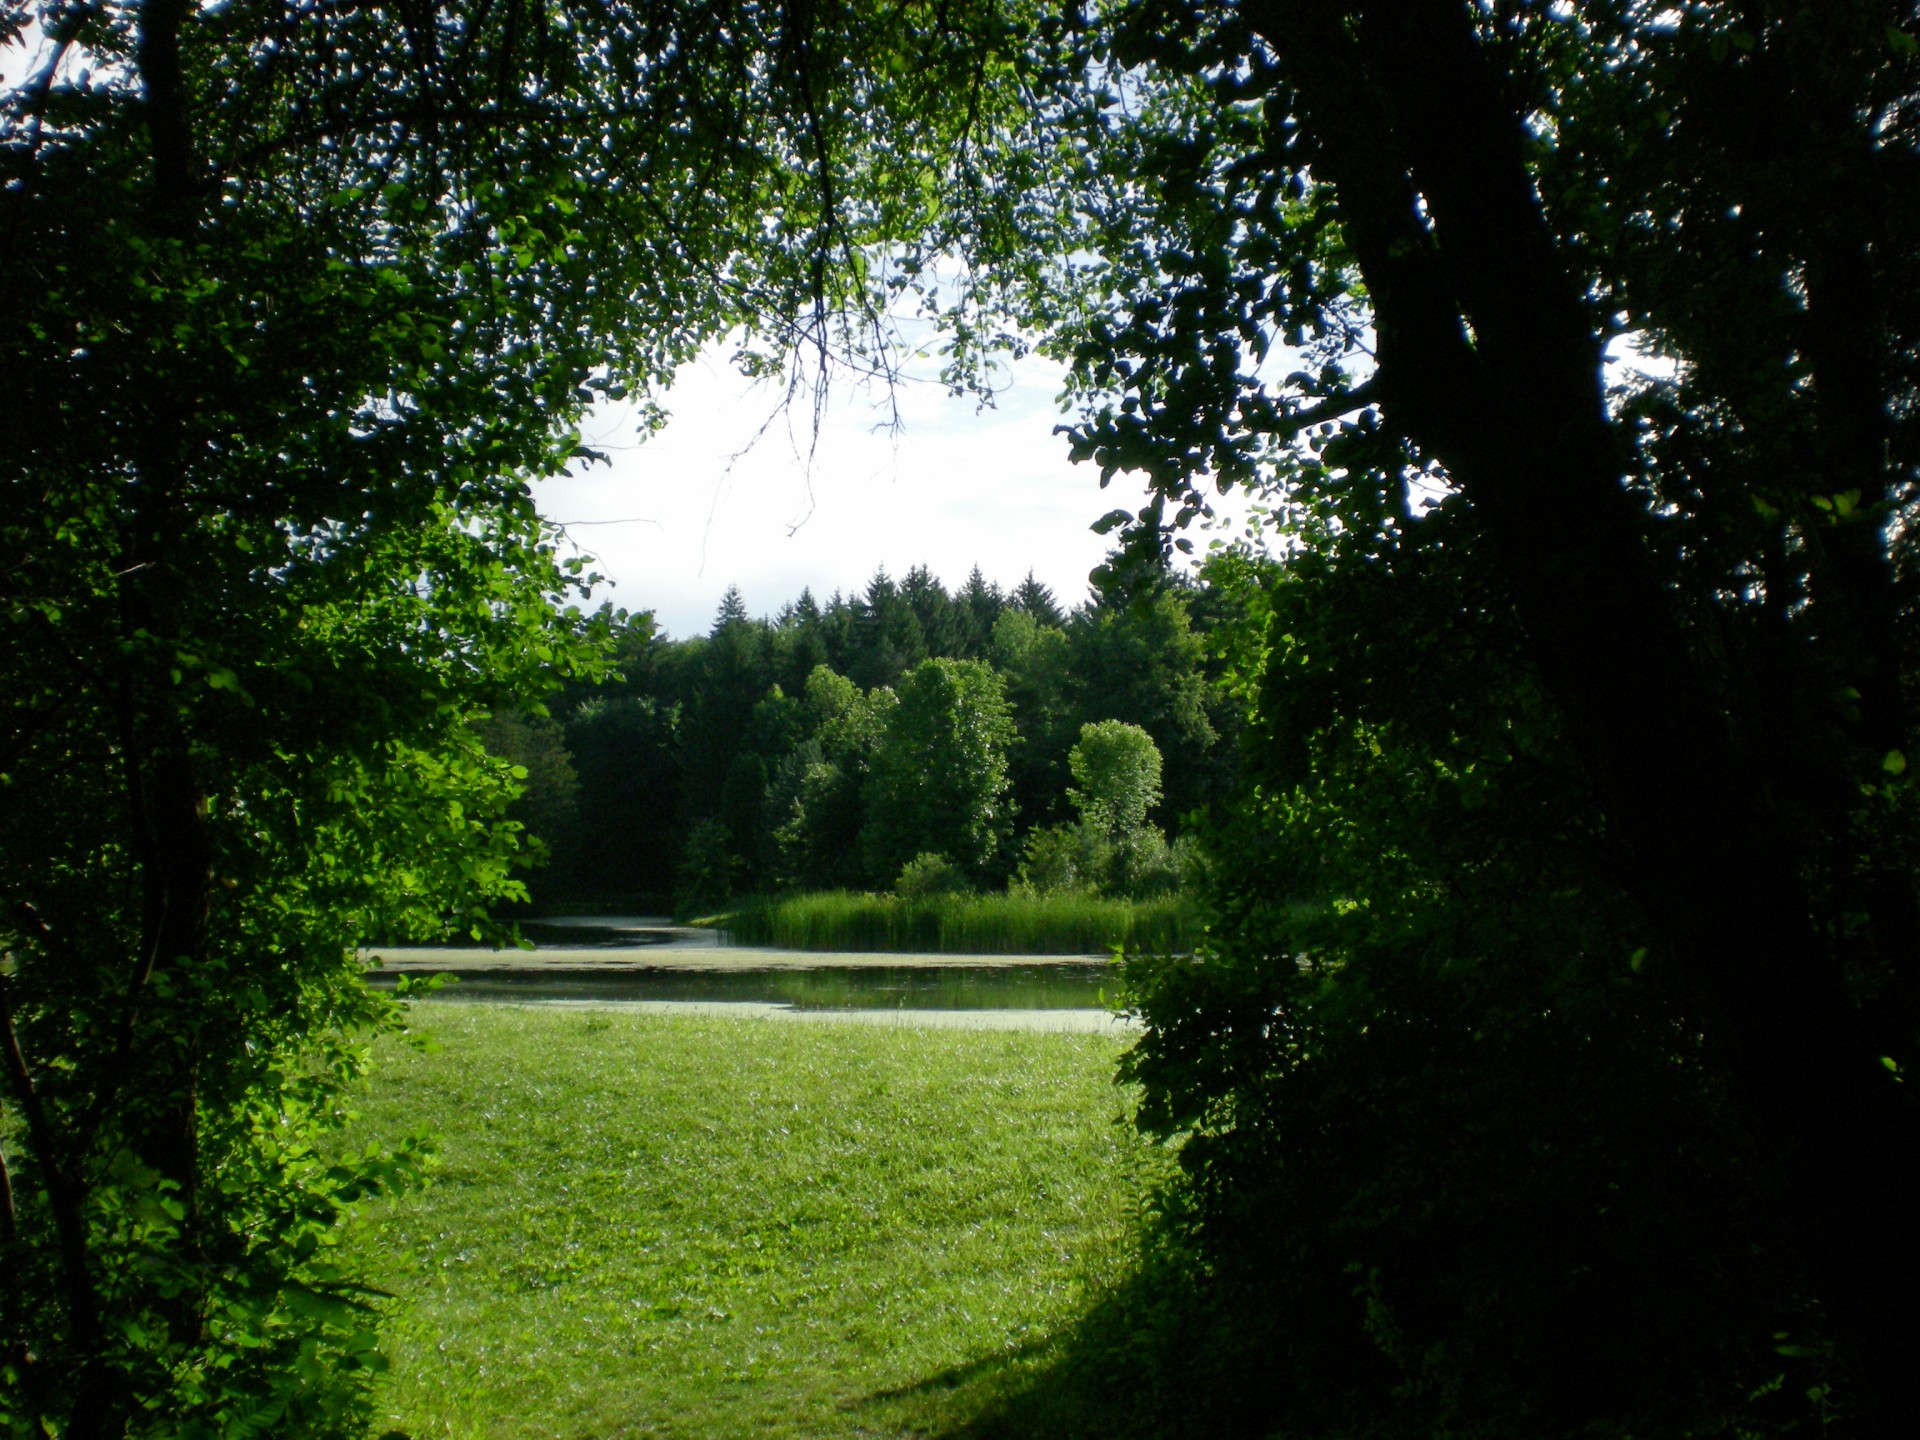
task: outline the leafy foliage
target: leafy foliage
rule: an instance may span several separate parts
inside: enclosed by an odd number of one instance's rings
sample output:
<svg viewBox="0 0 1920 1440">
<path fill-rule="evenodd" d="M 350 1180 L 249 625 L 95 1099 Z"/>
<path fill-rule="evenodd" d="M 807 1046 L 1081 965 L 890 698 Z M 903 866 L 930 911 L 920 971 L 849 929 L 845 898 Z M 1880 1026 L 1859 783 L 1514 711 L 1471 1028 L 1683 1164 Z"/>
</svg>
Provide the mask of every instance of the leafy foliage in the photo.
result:
<svg viewBox="0 0 1920 1440">
<path fill-rule="evenodd" d="M 927 852 L 942 854 L 975 878 L 986 878 L 994 868 L 1012 828 L 1006 755 L 1015 735 L 998 675 L 979 661 L 926 660 L 903 680 L 876 753 L 867 786 L 869 819 L 862 838 L 871 866 L 885 874 Z"/>
<path fill-rule="evenodd" d="M 916 899 L 966 893 L 972 888 L 965 873 L 939 853 L 924 852 L 902 867 L 893 887 L 894 893 L 904 899 Z"/>
<path fill-rule="evenodd" d="M 375 1362 L 364 1296 L 329 1258 L 331 1225 L 354 1200 L 405 1176 L 405 1157 L 366 1156 L 315 1169 L 312 1137 L 335 1118 L 329 1093 L 360 1065 L 356 1036 L 394 1020 L 361 986 L 357 944 L 382 936 L 487 930 L 492 905 L 521 895 L 519 829 L 504 814 L 529 769 L 487 754 L 474 730 L 483 715 L 538 714 L 545 692 L 598 675 L 609 626 L 570 607 L 589 577 L 557 551 L 535 515 L 528 483 L 587 458 L 573 424 L 594 399 L 648 391 L 707 341 L 735 333 L 744 367 L 762 371 L 795 351 L 871 353 L 879 320 L 869 259 L 893 232 L 929 225 L 937 188 L 971 173 L 970 126 L 1006 108 L 1008 30 L 994 11 L 962 6 L 879 26 L 857 8 L 452 5 L 430 12 L 105 0 L 12 6 L 3 34 L 38 46 L 29 76 L 0 99 L 0 245 L 15 301 L 0 334 L 8 442 L 0 459 L 0 541 L 8 558 L 0 616 L 0 1014 L 7 1086 L 0 1118 L 0 1415 L 21 1433 L 347 1435 L 363 1428 L 364 1379 Z M 965 81 L 967 113 L 934 103 Z M 843 164 L 871 176 L 857 193 L 841 186 Z"/>
<path fill-rule="evenodd" d="M 1068 795 L 1080 812 L 1084 858 L 1080 867 L 1104 893 L 1136 897 L 1177 887 L 1165 834 L 1146 818 L 1160 798 L 1161 756 L 1150 735 L 1137 726 L 1111 721 L 1085 724 L 1068 759 L 1077 785 Z"/>
<path fill-rule="evenodd" d="M 1231 8 L 1143 2 L 1080 17 L 1053 114 L 1077 139 L 1071 238 L 1013 264 L 1079 387 L 1078 454 L 1150 478 L 1159 498 L 1108 518 L 1149 559 L 1228 487 L 1266 495 L 1284 568 L 1227 556 L 1252 624 L 1222 638 L 1245 709 L 1249 787 L 1212 846 L 1218 915 L 1202 955 L 1137 972 L 1146 1035 L 1132 1061 L 1152 1124 L 1186 1138 L 1166 1235 L 1199 1300 L 1168 1327 L 1168 1412 L 1215 1399 L 1192 1434 L 1753 1433 L 1835 1421 L 1872 1436 L 1902 1432 L 1920 1250 L 1908 1219 L 1920 1129 L 1904 1074 L 1916 1052 L 1912 752 L 1915 213 L 1904 201 L 1917 149 L 1911 5 L 1377 4 L 1280 0 Z"/>
<path fill-rule="evenodd" d="M 1350 566 L 1331 536 L 1278 572 L 1255 565 L 1253 786 L 1211 842 L 1213 918 L 1204 960 L 1139 963 L 1131 980 L 1150 1029 L 1126 1063 L 1145 1088 L 1142 1118 L 1157 1134 L 1186 1136 L 1179 1158 L 1189 1183 L 1169 1203 L 1160 1279 L 1204 1273 L 1209 1343 L 1216 1406 L 1192 1418 L 1195 1435 L 1287 1425 L 1298 1434 L 1511 1434 L 1517 1416 L 1536 1433 L 1570 1433 L 1599 1422 L 1625 1433 L 1736 1433 L 1807 1420 L 1789 1399 L 1832 1379 L 1820 1361 L 1780 1356 L 1778 1334 L 1812 1355 L 1819 1326 L 1782 1255 L 1779 1195 L 1697 1030 L 1665 1013 L 1649 980 L 1640 920 L 1619 887 L 1595 880 L 1606 854 L 1602 817 L 1508 611 L 1483 608 L 1467 571 L 1475 542 L 1457 501 Z M 1159 1360 L 1177 1374 L 1199 1365 L 1170 1334 Z"/>
<path fill-rule="evenodd" d="M 1149 813 L 1160 799 L 1161 756 L 1150 735 L 1137 726 L 1115 721 L 1091 722 L 1081 728 L 1079 741 L 1069 754 L 1069 767 L 1077 786 L 1068 793 L 1085 821 L 1109 837 L 1125 836 L 1145 828 Z"/>
<path fill-rule="evenodd" d="M 633 904 L 672 890 L 693 828 L 709 818 L 724 824 L 740 878 L 747 889 L 886 887 L 915 851 L 862 847 L 874 823 L 872 772 L 900 693 L 887 684 L 864 690 L 858 677 L 904 673 L 886 635 L 909 624 L 941 660 L 978 662 L 996 673 L 1014 732 L 1004 752 L 1011 823 L 989 878 L 1003 876 L 1022 835 L 1069 818 L 1070 750 L 1087 724 L 1120 723 L 1142 729 L 1165 760 L 1172 825 L 1189 809 L 1219 803 L 1233 774 L 1231 705 L 1214 685 L 1205 641 L 1231 608 L 1214 586 L 1165 573 L 1136 595 L 1097 595 L 1065 615 L 1036 582 L 1020 586 L 1021 604 L 975 573 L 957 595 L 920 566 L 898 584 L 880 572 L 859 596 L 834 595 L 823 605 L 806 593 L 771 619 L 751 620 L 737 596 L 723 605 L 709 634 L 674 642 L 657 633 L 649 616 L 601 612 L 619 647 L 618 675 L 601 685 L 570 687 L 561 703 L 567 746 L 581 779 L 579 813 L 589 844 L 535 828 L 555 858 L 539 889 L 556 903 Z M 1167 847 L 1141 830 L 1140 875 L 1172 884 Z M 951 840 L 932 833 L 900 843 L 945 851 Z"/>
</svg>

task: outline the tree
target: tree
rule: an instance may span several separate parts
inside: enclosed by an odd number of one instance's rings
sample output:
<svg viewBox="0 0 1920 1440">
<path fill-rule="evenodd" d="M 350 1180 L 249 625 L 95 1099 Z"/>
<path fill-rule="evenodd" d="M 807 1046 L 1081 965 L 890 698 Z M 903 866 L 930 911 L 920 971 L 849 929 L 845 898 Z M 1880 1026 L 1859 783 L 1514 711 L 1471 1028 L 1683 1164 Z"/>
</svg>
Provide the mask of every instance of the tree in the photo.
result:
<svg viewBox="0 0 1920 1440">
<path fill-rule="evenodd" d="M 354 1038 L 388 1014 L 362 986 L 356 944 L 388 935 L 484 926 L 487 905 L 514 894 L 510 771 L 481 750 L 471 722 L 599 668 L 586 619 L 560 607 L 582 580 L 537 521 L 527 484 L 586 457 L 573 425 L 590 401 L 656 385 L 705 341 L 736 331 L 750 370 L 808 346 L 856 348 L 870 323 L 868 249 L 927 222 L 925 185 L 973 167 L 968 130 L 996 109 L 1004 25 L 962 8 L 881 26 L 845 7 L 447 6 L 427 12 L 92 0 L 11 7 L 4 36 L 38 38 L 35 69 L 0 100 L 0 251 L 13 295 L 0 334 L 6 392 L 0 499 L 6 565 L 0 725 L 0 1030 L 5 1031 L 0 1411 L 22 1433 L 355 1433 L 373 1358 L 367 1303 L 329 1258 L 338 1216 L 405 1168 L 394 1159 L 328 1169 L 314 1159 L 332 1088 L 361 1064 Z M 867 172 L 858 204 L 843 203 L 843 164 Z M 944 100 L 963 90 L 979 102 L 963 119 Z"/>
<path fill-rule="evenodd" d="M 750 880 L 772 873 L 777 863 L 775 831 L 791 808 L 799 777 L 791 775 L 778 792 L 769 786 L 800 741 L 804 725 L 803 705 L 787 697 L 776 682 L 754 707 L 750 721 L 725 777 L 717 813 L 732 838 L 733 852 L 741 863 L 742 874 Z"/>
<path fill-rule="evenodd" d="M 1007 606 L 1025 613 L 1040 625 L 1058 628 L 1064 625 L 1065 620 L 1050 589 L 1040 582 L 1031 571 L 1007 597 Z"/>
<path fill-rule="evenodd" d="M 710 817 L 693 823 L 681 853 L 679 879 L 675 894 L 675 912 L 693 918 L 704 918 L 715 913 L 731 899 L 742 865 L 736 853 L 737 848 L 724 821 Z"/>
<path fill-rule="evenodd" d="M 803 690 L 808 676 L 816 666 L 829 663 L 830 651 L 821 609 L 808 588 L 803 590 L 799 599 L 785 609 L 773 636 L 774 664 L 782 684 L 797 694 Z"/>
<path fill-rule="evenodd" d="M 1808 1421 L 1803 1396 L 1835 1383 L 1797 1265 L 1780 1263 L 1785 1235 L 1764 1160 L 1738 1124 L 1696 1029 L 1661 1011 L 1650 985 L 1644 931 L 1619 887 L 1596 873 L 1604 822 L 1508 608 L 1489 604 L 1465 507 L 1454 501 L 1391 541 L 1318 533 L 1284 568 L 1247 560 L 1252 620 L 1240 638 L 1259 654 L 1239 683 L 1253 705 L 1248 789 L 1214 835 L 1209 960 L 1137 975 L 1155 1029 L 1128 1062 L 1145 1086 L 1143 1116 L 1154 1129 L 1183 1132 L 1192 1187 L 1171 1201 L 1175 1238 L 1215 1267 L 1181 1341 L 1242 1378 L 1206 1380 L 1188 1434 L 1253 1429 L 1281 1413 L 1300 1435 L 1507 1432 L 1522 1414 L 1531 1433 L 1770 1433 Z"/>
<path fill-rule="evenodd" d="M 966 583 L 954 600 L 960 617 L 961 651 L 957 658 L 986 659 L 995 626 L 1006 605 L 1005 598 L 998 585 L 987 581 L 977 565 L 971 568 Z"/>
<path fill-rule="evenodd" d="M 820 665 L 808 678 L 804 700 L 809 736 L 793 753 L 801 768 L 785 813 L 774 830 L 781 857 L 781 877 L 812 888 L 852 888 L 866 879 L 860 839 L 867 822 L 865 796 L 874 761 L 896 701 L 893 691 L 882 689 L 865 695 L 849 680 Z"/>
<path fill-rule="evenodd" d="M 1025 609 L 1005 607 L 994 624 L 989 650 L 990 661 L 1005 679 L 1006 691 L 1022 741 L 1011 760 L 1016 804 L 1028 824 L 1044 824 L 1060 813 L 1067 785 L 1066 757 L 1077 731 L 1072 722 L 1072 691 L 1074 687 L 1069 640 L 1060 629 L 1039 623 Z"/>
<path fill-rule="evenodd" d="M 580 782 L 576 803 L 579 842 L 562 851 L 568 868 L 554 879 L 568 894 L 632 904 L 639 897 L 665 897 L 674 891 L 680 828 L 682 775 L 675 761 L 683 749 L 680 739 L 684 713 L 678 704 L 646 695 L 613 695 L 583 701 L 567 720 L 565 735 Z"/>
<path fill-rule="evenodd" d="M 962 642 L 961 622 L 956 613 L 954 603 L 937 577 L 924 565 L 915 565 L 909 569 L 900 586 L 900 597 L 913 612 L 928 655 L 949 658 L 967 658 L 956 654 Z"/>
<path fill-rule="evenodd" d="M 1146 828 L 1148 814 L 1160 799 L 1161 756 L 1150 735 L 1140 727 L 1117 721 L 1090 722 L 1082 726 L 1079 740 L 1069 755 L 1069 767 L 1076 785 L 1068 794 L 1085 821 L 1110 839 L 1119 839 Z"/>
<path fill-rule="evenodd" d="M 1067 761 L 1075 783 L 1068 796 L 1081 813 L 1081 829 L 1090 863 L 1084 867 L 1096 877 L 1102 890 L 1119 895 L 1138 895 L 1163 882 L 1169 868 L 1165 833 L 1148 822 L 1148 813 L 1160 802 L 1162 764 L 1159 749 L 1145 729 L 1119 721 L 1103 721 L 1085 723 Z"/>
<path fill-rule="evenodd" d="M 714 622 L 712 633 L 715 638 L 737 634 L 739 627 L 751 627 L 752 623 L 742 595 L 737 585 L 729 585 L 724 594 Z"/>
<path fill-rule="evenodd" d="M 738 859 L 754 853 L 760 840 L 758 818 L 766 778 L 763 759 L 749 755 L 756 707 L 772 681 L 770 627 L 749 617 L 737 587 L 728 587 L 706 642 L 694 650 L 687 722 L 680 730 L 683 820 L 689 831 L 701 819 L 716 818 L 723 822 Z"/>
<path fill-rule="evenodd" d="M 1380 744 L 1407 785 L 1451 743 L 1413 717 L 1489 741 L 1479 767 L 1568 766 L 1571 814 L 1527 808 L 1533 844 L 1608 917 L 1521 953 L 1518 890 L 1496 912 L 1509 929 L 1459 930 L 1456 967 L 1481 962 L 1503 996 L 1552 972 L 1635 992 L 1603 1029 L 1620 1055 L 1702 1047 L 1697 1096 L 1724 1085 L 1732 1129 L 1776 1164 L 1737 1169 L 1740 1199 L 1785 1216 L 1791 1269 L 1825 1314 L 1846 1367 L 1845 1407 L 1862 1434 L 1909 1429 L 1920 1243 L 1910 1222 L 1920 1138 L 1907 1072 L 1916 1055 L 1916 908 L 1908 756 L 1913 747 L 1910 564 L 1915 445 L 1915 86 L 1920 59 L 1910 4 L 1472 6 L 1457 0 L 1268 0 L 1234 8 L 1143 2 L 1086 22 L 1079 55 L 1094 83 L 1058 103 L 1083 126 L 1081 237 L 1048 249 L 1103 261 L 1041 279 L 1048 314 L 1072 285 L 1080 317 L 1058 334 L 1089 404 L 1075 447 L 1102 467 L 1146 472 L 1160 496 L 1134 519 L 1139 547 L 1208 508 L 1208 485 L 1264 487 L 1337 574 L 1312 593 L 1368 596 L 1405 641 L 1340 657 L 1318 682 L 1290 601 L 1253 651 L 1252 718 L 1274 765 L 1252 803 L 1292 835 L 1288 794 L 1328 796 L 1322 822 L 1340 827 L 1380 813 L 1356 787 L 1377 768 L 1317 769 L 1338 737 Z M 1234 1051 L 1249 1068 L 1212 1074 L 1260 1136 L 1283 1094 L 1311 1109 L 1321 1050 L 1293 1046 L 1323 1002 L 1415 1015 L 1330 963 L 1375 939 L 1289 919 L 1273 901 L 1312 875 L 1240 872 L 1267 913 L 1241 931 L 1242 1019 L 1266 1004 L 1272 1048 Z M 1401 665 L 1444 675 L 1438 651 L 1510 636 L 1522 676 L 1476 703 L 1407 696 Z M 1189 974 L 1147 999 L 1149 1079 L 1182 1097 Z M 1406 605 L 1430 562 L 1449 572 L 1453 604 L 1408 634 Z M 1373 894 L 1410 860 L 1381 832 L 1345 879 Z M 1301 942 L 1320 945 L 1329 969 L 1299 972 Z M 1499 713 L 1525 694 L 1537 722 Z M 1565 989 L 1547 1014 L 1581 1014 Z"/>
<path fill-rule="evenodd" d="M 863 687 L 870 689 L 895 686 L 902 676 L 927 657 L 927 643 L 916 611 L 882 567 L 875 573 L 856 609 L 856 653 L 850 659 L 848 674 Z"/>
<path fill-rule="evenodd" d="M 1148 730 L 1166 761 L 1169 809 L 1179 815 L 1206 802 L 1215 735 L 1207 717 L 1203 645 L 1190 623 L 1183 596 L 1155 576 L 1132 597 L 1112 596 L 1076 612 L 1067 630 L 1069 672 L 1073 678 L 1075 717 L 1079 725 L 1118 719 Z"/>
<path fill-rule="evenodd" d="M 929 659 L 903 678 L 867 783 L 868 821 L 862 838 L 870 872 L 891 878 L 908 862 L 923 854 L 940 854 L 980 882 L 992 874 L 1012 827 L 1007 759 L 1015 735 L 1000 676 L 982 662 Z"/>
</svg>

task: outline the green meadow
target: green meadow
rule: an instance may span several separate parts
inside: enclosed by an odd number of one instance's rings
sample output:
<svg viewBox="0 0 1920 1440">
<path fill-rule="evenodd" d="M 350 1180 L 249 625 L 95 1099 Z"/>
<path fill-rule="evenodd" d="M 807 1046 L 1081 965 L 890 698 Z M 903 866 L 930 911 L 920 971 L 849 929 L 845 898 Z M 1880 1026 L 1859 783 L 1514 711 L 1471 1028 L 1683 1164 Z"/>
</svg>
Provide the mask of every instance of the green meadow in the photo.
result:
<svg viewBox="0 0 1920 1440">
<path fill-rule="evenodd" d="M 1191 950 L 1196 928 L 1190 907 L 1176 897 L 1136 901 L 1098 897 L 1083 893 L 906 896 L 829 890 L 743 901 L 717 920 L 735 943 L 817 951 L 894 951 L 918 953 L 1066 955 L 1093 954 L 1120 948 L 1162 953 Z"/>
<path fill-rule="evenodd" d="M 1121 1038 L 638 1014 L 610 1010 L 419 1004 L 412 1013 L 416 1046 L 385 1041 L 350 1137 L 355 1145 L 425 1130 L 440 1137 L 431 1184 L 369 1209 L 351 1244 L 377 1284 L 390 1293 L 379 1423 L 421 1440 L 515 1437 L 886 1437 L 959 1433 L 1004 1408 L 1047 1367 L 1054 1344 L 1122 1280 L 1141 1204 L 1165 1160 L 1126 1124 L 1128 1096 L 1112 1079 Z"/>
</svg>

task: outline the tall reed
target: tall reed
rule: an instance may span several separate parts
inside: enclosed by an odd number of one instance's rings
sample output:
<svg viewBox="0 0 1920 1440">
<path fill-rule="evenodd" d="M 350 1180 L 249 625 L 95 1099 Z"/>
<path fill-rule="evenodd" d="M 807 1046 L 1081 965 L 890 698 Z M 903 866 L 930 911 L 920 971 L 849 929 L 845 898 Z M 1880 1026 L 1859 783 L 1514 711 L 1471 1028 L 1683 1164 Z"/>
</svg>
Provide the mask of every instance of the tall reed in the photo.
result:
<svg viewBox="0 0 1920 1440">
<path fill-rule="evenodd" d="M 953 895 L 907 898 L 891 895 L 831 891 L 741 901 L 721 920 L 732 943 L 820 951 L 892 951 L 916 953 L 1056 955 L 1097 954 L 1119 947 L 1161 953 L 1189 951 L 1199 928 L 1189 909 L 1178 898 L 1133 902 L 1080 895 Z"/>
</svg>

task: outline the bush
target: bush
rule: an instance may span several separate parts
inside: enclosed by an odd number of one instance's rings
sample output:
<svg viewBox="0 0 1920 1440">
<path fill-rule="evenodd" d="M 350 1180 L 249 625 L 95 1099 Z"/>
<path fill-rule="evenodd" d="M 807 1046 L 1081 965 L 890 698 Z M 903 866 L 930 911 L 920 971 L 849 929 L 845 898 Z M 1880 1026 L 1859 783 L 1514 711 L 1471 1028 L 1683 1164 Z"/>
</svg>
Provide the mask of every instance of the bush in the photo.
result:
<svg viewBox="0 0 1920 1440">
<path fill-rule="evenodd" d="M 1095 872 L 1100 892 L 1116 898 L 1143 899 L 1171 894 L 1179 889 L 1179 879 L 1165 835 L 1157 827 L 1144 825 L 1108 839 L 1099 847 Z"/>
<path fill-rule="evenodd" d="M 1085 890 L 1088 885 L 1088 847 L 1083 829 L 1077 826 L 1058 825 L 1033 830 L 1027 838 L 1016 882 L 1018 889 L 1026 893 L 1040 895 L 1072 894 Z"/>
<path fill-rule="evenodd" d="M 1076 826 L 1058 825 L 1030 832 L 1013 888 L 1016 894 L 1043 896 L 1093 894 L 1116 900 L 1144 900 L 1175 895 L 1182 889 L 1182 866 L 1191 866 L 1196 852 L 1190 844 L 1183 851 L 1169 846 L 1162 831 L 1150 824 L 1110 834 L 1085 821 Z"/>
<path fill-rule="evenodd" d="M 893 886 L 894 895 L 908 900 L 969 893 L 972 887 L 965 873 L 942 854 L 923 852 L 903 866 Z"/>
</svg>

